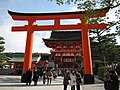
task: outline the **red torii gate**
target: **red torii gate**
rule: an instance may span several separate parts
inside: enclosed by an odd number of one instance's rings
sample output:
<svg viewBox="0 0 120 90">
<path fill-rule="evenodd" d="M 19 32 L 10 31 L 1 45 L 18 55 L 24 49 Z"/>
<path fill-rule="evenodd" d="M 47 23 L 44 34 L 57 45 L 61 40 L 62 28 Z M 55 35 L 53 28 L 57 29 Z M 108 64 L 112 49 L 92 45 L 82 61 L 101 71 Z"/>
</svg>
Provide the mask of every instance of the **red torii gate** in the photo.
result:
<svg viewBox="0 0 120 90">
<path fill-rule="evenodd" d="M 70 12 L 54 13 L 21 13 L 9 11 L 8 12 L 12 17 L 13 20 L 24 20 L 28 21 L 28 25 L 22 26 L 14 26 L 12 27 L 12 31 L 27 31 L 27 35 L 26 46 L 24 60 L 24 66 L 23 73 L 25 73 L 30 67 L 31 69 L 32 57 L 33 39 L 34 35 L 34 31 L 57 30 L 80 30 L 81 28 L 82 32 L 82 44 L 83 52 L 84 70 L 84 75 L 85 73 L 84 79 L 84 83 L 88 84 L 93 83 L 94 83 L 94 78 L 92 68 L 92 63 L 91 52 L 90 45 L 89 34 L 88 30 L 91 29 L 105 29 L 107 26 L 108 25 L 103 23 L 101 24 L 87 24 L 87 21 L 84 19 L 82 18 L 86 16 L 90 18 L 103 17 L 105 16 L 109 9 L 110 8 L 104 8 L 102 9 L 98 9 L 94 11 L 98 13 L 97 14 L 93 16 L 88 15 L 85 11 L 74 12 Z M 81 23 L 68 25 L 61 25 L 60 22 L 61 19 L 80 19 L 81 21 Z M 38 25 L 34 24 L 36 21 L 37 20 L 54 20 L 54 25 Z"/>
</svg>

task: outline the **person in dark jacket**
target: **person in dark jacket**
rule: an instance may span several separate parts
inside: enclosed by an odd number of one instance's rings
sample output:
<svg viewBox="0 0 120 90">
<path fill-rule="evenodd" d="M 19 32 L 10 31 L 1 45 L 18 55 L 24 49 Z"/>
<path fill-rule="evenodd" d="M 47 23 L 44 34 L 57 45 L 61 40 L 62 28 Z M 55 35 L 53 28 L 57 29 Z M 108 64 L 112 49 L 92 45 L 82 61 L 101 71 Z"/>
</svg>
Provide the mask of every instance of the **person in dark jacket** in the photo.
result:
<svg viewBox="0 0 120 90">
<path fill-rule="evenodd" d="M 113 70 L 112 70 L 108 72 L 105 73 L 107 73 L 105 78 L 104 79 L 105 84 L 104 82 L 104 84 L 105 90 L 119 90 L 119 82 L 117 73 Z M 106 78 L 107 78 L 107 79 L 106 80 Z"/>
<path fill-rule="evenodd" d="M 70 78 L 70 75 L 67 69 L 66 69 L 64 73 L 63 83 L 64 87 L 64 90 L 67 90 L 67 86 L 68 86 Z"/>
<path fill-rule="evenodd" d="M 47 75 L 47 84 L 51 84 L 52 76 L 53 78 L 53 74 L 50 70 L 46 73 Z"/>
<path fill-rule="evenodd" d="M 36 87 L 39 77 L 38 71 L 34 71 L 33 79 L 34 83 L 34 84 Z"/>
<path fill-rule="evenodd" d="M 43 84 L 47 83 L 46 82 L 47 76 L 46 75 L 46 71 L 44 69 L 43 74 Z"/>
<path fill-rule="evenodd" d="M 76 81 L 77 85 L 76 86 L 77 90 L 80 90 L 80 85 L 82 82 L 81 78 L 82 78 L 80 73 L 77 71 L 76 74 Z"/>
<path fill-rule="evenodd" d="M 109 72 L 110 74 L 110 79 L 108 83 L 107 89 L 105 90 L 119 90 L 119 82 L 117 73 L 113 70 Z"/>
<path fill-rule="evenodd" d="M 30 84 L 29 85 L 31 84 L 32 73 L 31 69 L 30 69 L 26 71 L 26 85 Z"/>
</svg>

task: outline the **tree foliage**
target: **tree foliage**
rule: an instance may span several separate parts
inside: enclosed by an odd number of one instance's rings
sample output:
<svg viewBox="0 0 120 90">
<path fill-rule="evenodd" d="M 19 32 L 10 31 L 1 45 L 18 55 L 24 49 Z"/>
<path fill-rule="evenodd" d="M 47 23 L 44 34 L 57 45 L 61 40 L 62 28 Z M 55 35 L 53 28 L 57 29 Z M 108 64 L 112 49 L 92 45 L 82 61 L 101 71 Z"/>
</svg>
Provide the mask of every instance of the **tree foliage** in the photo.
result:
<svg viewBox="0 0 120 90">
<path fill-rule="evenodd" d="M 5 50 L 4 45 L 5 44 L 4 39 L 3 37 L 0 37 L 0 52 L 3 52 Z"/>
<path fill-rule="evenodd" d="M 67 5 L 72 4 L 76 4 L 76 6 L 80 11 L 83 10 L 87 12 L 87 13 L 92 15 L 97 14 L 93 11 L 96 9 L 100 9 L 108 7 L 111 9 L 118 7 L 117 8 L 116 10 L 115 8 L 115 15 L 118 20 L 116 21 L 117 20 L 113 21 L 107 22 L 109 26 L 109 28 L 114 26 L 117 25 L 116 29 L 117 29 L 118 34 L 120 34 L 120 0 L 47 0 L 50 1 L 56 1 L 56 4 L 60 5 L 67 4 Z M 102 18 L 95 18 L 97 19 L 92 19 L 88 20 L 89 22 L 90 24 L 91 22 L 95 24 L 98 23 L 103 22 L 103 20 L 107 20 L 105 18 L 101 19 Z M 88 19 L 90 18 L 88 16 L 88 18 L 86 17 Z M 119 32 L 118 30 L 119 28 Z M 108 20 L 108 17 L 107 18 Z"/>
<path fill-rule="evenodd" d="M 50 1 L 56 1 L 56 4 L 60 5 L 67 4 L 67 5 L 72 4 L 76 4 L 76 7 L 81 11 L 82 10 L 86 11 L 89 15 L 95 15 L 96 13 L 95 14 L 95 9 L 100 9 L 108 7 L 111 9 L 115 8 L 116 12 L 115 10 L 115 16 L 116 16 L 118 20 L 116 21 L 117 20 L 113 21 L 107 22 L 111 28 L 111 26 L 113 26 L 118 25 L 116 26 L 120 27 L 120 0 L 47 0 Z M 88 18 L 90 17 L 86 17 L 88 20 L 90 24 L 91 22 L 95 24 L 97 23 L 104 22 L 102 21 L 107 19 L 102 18 L 104 19 L 99 18 L 93 19 Z M 117 33 L 120 33 L 120 29 L 119 32 Z M 99 21 L 101 22 L 98 22 Z"/>
<path fill-rule="evenodd" d="M 66 4 L 70 5 L 68 4 L 76 4 L 79 9 L 84 9 L 84 10 L 88 9 L 92 8 L 90 9 L 95 9 L 99 7 L 99 8 L 110 7 L 116 7 L 120 5 L 120 1 L 118 0 L 47 0 L 50 1 L 56 1 L 56 4 L 61 5 Z"/>
<path fill-rule="evenodd" d="M 117 46 L 116 37 L 115 39 L 116 34 L 114 33 L 108 33 L 104 35 L 105 34 L 100 34 L 101 31 L 97 30 L 96 32 L 94 30 L 94 34 L 95 32 L 96 34 L 96 36 L 92 37 L 91 48 L 92 46 L 91 50 L 92 48 L 92 53 L 93 57 L 95 55 L 99 56 L 97 58 L 101 59 L 99 60 L 104 60 L 106 62 L 111 63 L 115 61 L 118 61 L 120 58 L 119 53 L 120 55 L 120 50 L 119 52 L 120 47 L 118 44 Z"/>
<path fill-rule="evenodd" d="M 7 57 L 2 53 L 1 52 L 2 52 L 6 49 L 4 47 L 5 41 L 4 43 L 4 38 L 0 36 L 0 67 L 3 67 L 1 66 L 5 65 L 7 58 L 6 60 Z"/>
</svg>

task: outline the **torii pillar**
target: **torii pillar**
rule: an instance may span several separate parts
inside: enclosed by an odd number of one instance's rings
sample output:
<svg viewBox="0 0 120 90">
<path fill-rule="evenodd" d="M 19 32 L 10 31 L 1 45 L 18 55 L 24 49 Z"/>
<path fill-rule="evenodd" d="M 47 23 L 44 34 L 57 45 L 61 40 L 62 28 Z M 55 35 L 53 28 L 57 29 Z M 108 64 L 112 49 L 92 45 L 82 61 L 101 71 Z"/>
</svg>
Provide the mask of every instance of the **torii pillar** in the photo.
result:
<svg viewBox="0 0 120 90">
<path fill-rule="evenodd" d="M 91 51 L 90 45 L 90 41 L 89 36 L 88 26 L 87 25 L 83 25 L 82 28 L 82 42 L 83 54 L 83 58 L 84 62 L 83 60 L 84 64 L 84 80 L 85 82 L 84 83 L 88 84 L 91 83 L 89 82 L 94 83 L 94 79 L 92 65 Z"/>
<path fill-rule="evenodd" d="M 12 16 L 13 20 L 26 20 L 28 21 L 28 25 L 22 26 L 14 26 L 12 27 L 12 31 L 27 31 L 27 35 L 26 46 L 24 60 L 24 68 L 23 73 L 24 73 L 29 69 L 31 68 L 32 60 L 32 55 L 33 39 L 34 31 L 58 30 L 82 30 L 82 43 L 83 53 L 84 71 L 84 83 L 86 84 L 90 84 L 94 83 L 94 77 L 92 67 L 92 63 L 91 52 L 90 45 L 89 34 L 88 30 L 91 29 L 105 29 L 107 26 L 108 25 L 103 23 L 101 24 L 87 24 L 87 21 L 84 20 L 83 17 L 88 16 L 91 18 L 102 17 L 104 17 L 108 11 L 110 9 L 108 8 L 104 8 L 102 9 L 98 9 L 94 11 L 98 13 L 97 14 L 93 16 L 91 16 L 84 11 L 75 12 L 71 12 L 53 13 L 21 13 L 8 11 L 8 13 Z M 81 21 L 81 23 L 76 25 L 77 24 L 65 25 L 61 25 L 60 22 L 61 19 L 80 19 Z M 54 20 L 54 25 L 35 25 L 36 20 Z"/>
<path fill-rule="evenodd" d="M 32 28 L 34 25 L 34 20 L 30 20 L 32 21 L 28 21 L 28 29 L 27 33 L 26 46 L 25 50 L 24 63 L 24 67 L 23 72 L 24 74 L 27 70 L 31 69 L 32 64 L 31 66 L 32 62 L 32 54 L 33 44 L 34 34 L 34 30 L 33 32 Z"/>
</svg>

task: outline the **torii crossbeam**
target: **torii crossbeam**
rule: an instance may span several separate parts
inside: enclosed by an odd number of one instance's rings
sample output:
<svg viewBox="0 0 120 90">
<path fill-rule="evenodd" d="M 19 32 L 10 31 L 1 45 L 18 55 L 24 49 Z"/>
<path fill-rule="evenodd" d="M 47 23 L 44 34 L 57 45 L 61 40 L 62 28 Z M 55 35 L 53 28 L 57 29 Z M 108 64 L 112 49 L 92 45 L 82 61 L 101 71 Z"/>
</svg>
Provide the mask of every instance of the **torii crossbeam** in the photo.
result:
<svg viewBox="0 0 120 90">
<path fill-rule="evenodd" d="M 87 32 L 91 29 L 105 29 L 107 26 L 108 25 L 103 23 L 101 24 L 87 24 L 85 19 L 82 18 L 86 16 L 87 16 L 91 18 L 102 17 L 104 17 L 108 11 L 109 9 L 110 8 L 106 8 L 102 9 L 98 9 L 94 11 L 98 13 L 92 17 L 84 11 L 75 12 L 71 12 L 53 13 L 21 13 L 9 11 L 8 12 L 12 17 L 13 20 L 21 20 L 28 21 L 28 25 L 22 26 L 14 26 L 12 27 L 12 31 L 27 31 L 27 35 L 26 46 L 24 60 L 24 68 L 23 73 L 25 73 L 30 67 L 31 69 L 32 57 L 33 39 L 34 35 L 34 31 L 38 31 L 59 30 L 81 30 L 82 32 L 82 44 L 83 52 L 84 70 L 84 83 L 89 84 L 94 83 L 94 78 L 93 74 L 92 65 L 91 51 L 90 47 L 89 32 Z M 80 19 L 81 21 L 81 23 L 74 25 L 76 24 L 66 25 L 61 25 L 60 22 L 61 19 Z M 36 20 L 54 20 L 54 25 L 37 25 L 35 24 Z"/>
</svg>

